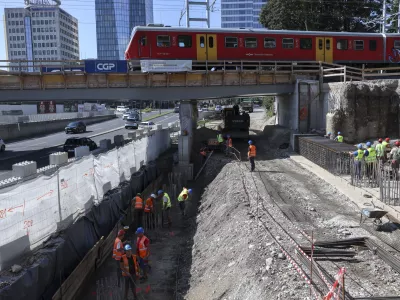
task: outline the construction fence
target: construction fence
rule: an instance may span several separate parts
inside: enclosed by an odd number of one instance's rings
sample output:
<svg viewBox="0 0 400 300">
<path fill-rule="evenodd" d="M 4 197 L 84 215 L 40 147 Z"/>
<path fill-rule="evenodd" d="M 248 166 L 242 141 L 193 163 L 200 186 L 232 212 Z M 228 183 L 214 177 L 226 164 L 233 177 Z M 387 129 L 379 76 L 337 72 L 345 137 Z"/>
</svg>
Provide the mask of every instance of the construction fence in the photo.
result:
<svg viewBox="0 0 400 300">
<path fill-rule="evenodd" d="M 152 131 L 150 135 L 98 156 L 86 156 L 72 164 L 61 168 L 51 176 L 41 176 L 29 181 L 7 188 L 0 190 L 0 229 L 3 234 L 0 240 L 0 266 L 2 270 L 25 252 L 38 246 L 56 232 L 65 229 L 92 210 L 97 208 L 104 200 L 107 193 L 125 182 L 130 182 L 132 189 L 140 191 L 142 186 L 147 186 L 149 179 L 154 179 L 156 175 L 155 159 L 163 152 L 170 147 L 170 134 L 168 129 Z M 145 175 L 142 170 L 146 170 Z"/>
<path fill-rule="evenodd" d="M 300 154 L 321 167 L 334 174 L 349 179 L 351 185 L 362 188 L 375 188 L 379 189 L 380 200 L 386 204 L 391 205 L 399 205 L 400 201 L 400 186 L 399 182 L 400 178 L 398 165 L 394 164 L 390 161 L 384 162 L 380 160 L 369 162 L 364 160 L 356 162 L 350 153 L 356 150 L 355 146 L 343 143 L 339 143 L 332 140 L 323 138 L 318 136 L 312 136 L 310 137 L 299 137 L 299 154 Z"/>
</svg>

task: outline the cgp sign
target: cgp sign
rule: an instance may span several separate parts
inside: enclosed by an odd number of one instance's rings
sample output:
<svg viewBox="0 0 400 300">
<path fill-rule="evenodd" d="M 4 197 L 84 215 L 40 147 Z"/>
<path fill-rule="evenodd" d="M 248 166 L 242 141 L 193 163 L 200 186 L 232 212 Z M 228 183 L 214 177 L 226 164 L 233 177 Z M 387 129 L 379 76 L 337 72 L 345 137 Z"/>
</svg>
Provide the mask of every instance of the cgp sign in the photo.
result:
<svg viewBox="0 0 400 300">
<path fill-rule="evenodd" d="M 127 65 L 127 61 L 121 60 L 112 61 L 94 60 L 86 60 L 85 63 L 85 69 L 86 73 L 127 73 L 128 70 Z"/>
</svg>

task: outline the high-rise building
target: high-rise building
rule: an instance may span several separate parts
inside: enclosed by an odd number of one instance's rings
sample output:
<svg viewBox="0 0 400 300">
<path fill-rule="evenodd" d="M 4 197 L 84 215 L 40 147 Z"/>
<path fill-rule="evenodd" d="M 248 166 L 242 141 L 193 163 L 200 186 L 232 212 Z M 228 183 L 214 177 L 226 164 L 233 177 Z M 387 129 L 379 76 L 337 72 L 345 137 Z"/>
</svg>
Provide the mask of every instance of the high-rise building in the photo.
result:
<svg viewBox="0 0 400 300">
<path fill-rule="evenodd" d="M 145 26 L 146 24 L 153 23 L 153 0 L 95 0 L 96 22 L 97 48 L 97 58 L 107 60 L 124 60 L 124 53 L 130 40 L 132 30 L 136 26 Z"/>
<path fill-rule="evenodd" d="M 32 62 L 22 63 L 24 67 L 23 71 L 39 71 L 34 66 L 41 64 L 47 65 L 49 64 L 56 65 L 55 61 L 46 63 L 45 61 L 66 60 L 79 60 L 78 20 L 59 7 L 60 2 L 58 1 L 53 4 L 46 0 L 25 0 L 25 8 L 4 8 L 4 14 L 7 60 L 26 60 Z M 12 71 L 19 70 L 12 67 L 20 64 L 13 61 L 10 65 Z M 33 61 L 41 61 L 37 63 Z"/>
<path fill-rule="evenodd" d="M 221 28 L 260 28 L 264 27 L 259 23 L 259 17 L 262 7 L 266 4 L 267 0 L 221 0 Z"/>
</svg>

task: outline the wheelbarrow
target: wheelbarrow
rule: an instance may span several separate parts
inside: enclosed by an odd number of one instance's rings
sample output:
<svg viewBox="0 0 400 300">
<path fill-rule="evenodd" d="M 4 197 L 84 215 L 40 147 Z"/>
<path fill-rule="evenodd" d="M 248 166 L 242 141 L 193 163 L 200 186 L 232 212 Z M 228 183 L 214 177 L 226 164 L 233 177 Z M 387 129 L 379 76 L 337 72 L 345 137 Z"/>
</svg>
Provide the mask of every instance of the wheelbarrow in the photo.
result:
<svg viewBox="0 0 400 300">
<path fill-rule="evenodd" d="M 366 221 L 366 219 L 373 219 L 373 226 L 374 230 L 378 231 L 382 229 L 383 223 L 381 218 L 385 216 L 388 212 L 383 210 L 379 210 L 367 208 L 363 208 L 361 211 L 360 225 Z"/>
</svg>

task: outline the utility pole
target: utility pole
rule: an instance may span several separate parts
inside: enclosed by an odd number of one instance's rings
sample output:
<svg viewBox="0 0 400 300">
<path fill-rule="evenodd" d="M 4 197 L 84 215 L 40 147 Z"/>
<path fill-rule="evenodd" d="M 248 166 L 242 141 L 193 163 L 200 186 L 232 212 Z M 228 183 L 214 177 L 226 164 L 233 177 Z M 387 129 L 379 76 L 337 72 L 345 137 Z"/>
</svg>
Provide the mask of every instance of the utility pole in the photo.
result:
<svg viewBox="0 0 400 300">
<path fill-rule="evenodd" d="M 384 0 L 383 3 L 383 16 L 382 29 L 382 33 L 385 33 L 386 31 L 386 8 L 387 10 L 386 0 Z"/>
<path fill-rule="evenodd" d="M 207 28 L 210 28 L 210 9 L 209 0 L 195 1 L 186 0 L 186 27 L 189 28 L 190 26 L 190 22 L 193 21 L 202 22 L 206 22 L 207 26 Z M 205 6 L 206 10 L 206 18 L 191 18 L 190 15 L 190 10 L 191 6 Z"/>
</svg>

